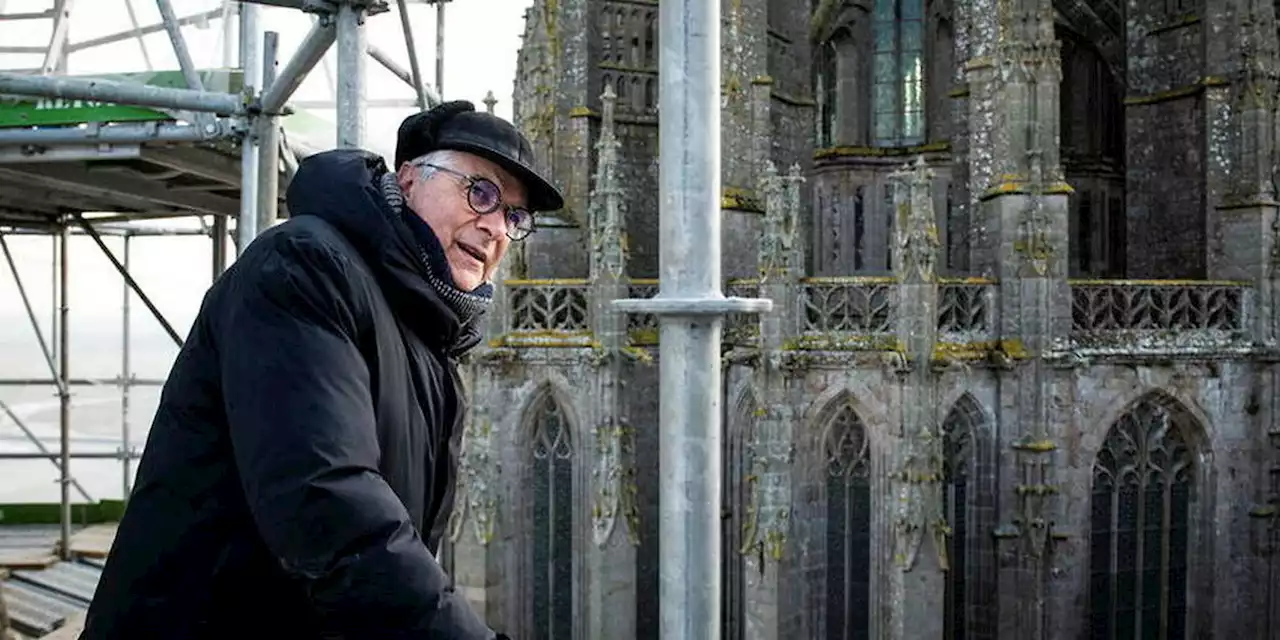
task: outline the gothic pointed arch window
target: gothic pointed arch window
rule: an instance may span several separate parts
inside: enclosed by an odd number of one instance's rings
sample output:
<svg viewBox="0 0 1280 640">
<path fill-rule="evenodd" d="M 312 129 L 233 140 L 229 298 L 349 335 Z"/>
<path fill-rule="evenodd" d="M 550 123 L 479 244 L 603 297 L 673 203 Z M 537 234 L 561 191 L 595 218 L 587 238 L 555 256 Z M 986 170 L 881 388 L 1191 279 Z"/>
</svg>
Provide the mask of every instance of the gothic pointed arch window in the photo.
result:
<svg viewBox="0 0 1280 640">
<path fill-rule="evenodd" d="M 745 576 L 746 564 L 743 558 L 745 539 L 751 524 L 752 463 L 757 404 L 754 395 L 748 392 L 740 400 L 726 422 L 729 427 L 723 440 L 722 527 L 722 555 L 724 559 L 722 569 L 722 639 L 727 640 L 742 640 L 745 636 Z"/>
<path fill-rule="evenodd" d="M 995 469 L 989 454 L 983 428 L 986 422 L 981 408 L 972 396 L 965 394 L 955 404 L 944 421 L 942 429 L 943 445 L 944 496 L 946 515 L 951 531 L 947 544 L 949 564 L 944 591 L 944 637 L 956 640 L 993 640 L 996 636 L 995 613 L 995 562 L 991 533 L 995 525 Z"/>
<path fill-rule="evenodd" d="M 825 457 L 827 518 L 826 535 L 826 640 L 853 640 L 870 636 L 870 518 L 871 508 L 869 442 L 867 431 L 851 403 L 846 401 L 841 404 L 828 423 L 823 442 Z"/>
<path fill-rule="evenodd" d="M 1090 637 L 1101 640 L 1148 638 L 1155 640 L 1179 640 L 1186 638 L 1188 543 L 1189 515 L 1194 486 L 1194 459 L 1187 437 L 1193 422 L 1181 408 L 1163 398 L 1145 397 L 1111 427 L 1093 466 L 1090 553 Z"/>
<path fill-rule="evenodd" d="M 872 19 L 873 46 L 872 53 L 872 103 L 871 116 L 873 145 L 881 147 L 904 146 L 923 143 L 925 134 L 925 111 L 924 0 L 875 0 Z"/>
<path fill-rule="evenodd" d="M 569 423 L 563 410 L 551 393 L 545 392 L 534 407 L 530 455 L 531 481 L 529 486 L 533 511 L 532 556 L 533 638 L 541 640 L 558 640 L 572 637 L 573 604 L 573 464 L 574 452 Z"/>
<path fill-rule="evenodd" d="M 816 57 L 814 82 L 817 98 L 817 143 L 820 148 L 837 146 L 838 80 L 837 52 L 834 39 L 829 39 L 819 46 Z"/>
</svg>

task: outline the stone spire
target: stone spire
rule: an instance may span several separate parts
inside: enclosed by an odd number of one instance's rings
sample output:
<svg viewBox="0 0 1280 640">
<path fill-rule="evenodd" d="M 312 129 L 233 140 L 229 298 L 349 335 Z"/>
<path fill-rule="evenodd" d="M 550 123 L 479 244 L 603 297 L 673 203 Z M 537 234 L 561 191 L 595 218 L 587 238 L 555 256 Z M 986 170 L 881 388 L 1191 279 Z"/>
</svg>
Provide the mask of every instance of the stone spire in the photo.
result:
<svg viewBox="0 0 1280 640">
<path fill-rule="evenodd" d="M 495 110 L 495 106 L 498 101 L 492 90 L 489 90 L 482 102 L 485 104 L 487 113 L 494 114 Z"/>
<path fill-rule="evenodd" d="M 597 144 L 598 157 L 595 184 L 591 200 L 591 278 L 596 279 L 603 277 L 622 278 L 626 270 L 625 204 L 623 191 L 618 180 L 618 153 L 621 146 L 616 134 L 614 109 L 617 97 L 611 84 L 606 86 L 601 98 L 602 108 L 601 132 Z"/>
</svg>

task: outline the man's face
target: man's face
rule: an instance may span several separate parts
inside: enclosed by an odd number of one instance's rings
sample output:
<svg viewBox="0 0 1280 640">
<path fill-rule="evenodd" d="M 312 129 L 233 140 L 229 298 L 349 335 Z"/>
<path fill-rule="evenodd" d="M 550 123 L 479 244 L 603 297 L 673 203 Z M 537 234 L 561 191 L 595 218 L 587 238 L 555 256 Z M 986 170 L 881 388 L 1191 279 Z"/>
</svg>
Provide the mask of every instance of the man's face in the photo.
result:
<svg viewBox="0 0 1280 640">
<path fill-rule="evenodd" d="M 473 154 L 457 153 L 449 161 L 432 163 L 444 168 L 434 170 L 424 179 L 422 166 L 408 163 L 399 168 L 398 180 L 410 208 L 429 225 L 441 243 L 455 283 L 462 290 L 471 291 L 490 279 L 509 247 L 507 207 L 525 207 L 527 198 L 523 185 L 495 163 Z M 502 206 L 490 214 L 480 215 L 469 205 L 468 192 L 476 178 L 485 178 L 499 187 Z"/>
</svg>

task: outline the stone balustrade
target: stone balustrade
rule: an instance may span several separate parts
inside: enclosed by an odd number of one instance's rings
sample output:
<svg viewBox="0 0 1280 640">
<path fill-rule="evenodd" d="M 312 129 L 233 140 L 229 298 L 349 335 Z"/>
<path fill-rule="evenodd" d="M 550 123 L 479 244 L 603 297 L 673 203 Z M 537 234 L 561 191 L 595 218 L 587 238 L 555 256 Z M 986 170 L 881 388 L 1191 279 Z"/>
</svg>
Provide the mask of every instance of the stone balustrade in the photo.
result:
<svg viewBox="0 0 1280 640">
<path fill-rule="evenodd" d="M 1209 281 L 1073 280 L 1070 284 L 1071 315 L 1070 332 L 1057 342 L 1064 348 L 1113 351 L 1195 351 L 1248 346 L 1253 289 L 1245 283 Z M 786 337 L 789 348 L 801 350 L 897 350 L 900 298 L 898 281 L 892 277 L 807 277 L 795 279 L 795 335 Z M 511 280 L 504 282 L 508 304 L 507 332 L 494 342 L 511 347 L 592 347 L 592 313 L 599 308 L 589 279 L 557 279 L 553 280 Z M 942 348 L 954 351 L 978 351 L 999 341 L 997 328 L 998 282 L 982 278 L 940 278 L 937 283 L 937 339 Z M 727 317 L 723 336 L 727 346 L 749 347 L 759 345 L 761 318 L 746 315 Z M 657 345 L 660 329 L 656 317 L 645 313 L 628 316 L 625 328 L 632 347 Z M 760 278 L 727 280 L 724 289 L 727 296 L 752 297 L 763 294 Z M 653 297 L 660 291 L 657 279 L 632 279 L 626 285 L 629 297 Z"/>
</svg>

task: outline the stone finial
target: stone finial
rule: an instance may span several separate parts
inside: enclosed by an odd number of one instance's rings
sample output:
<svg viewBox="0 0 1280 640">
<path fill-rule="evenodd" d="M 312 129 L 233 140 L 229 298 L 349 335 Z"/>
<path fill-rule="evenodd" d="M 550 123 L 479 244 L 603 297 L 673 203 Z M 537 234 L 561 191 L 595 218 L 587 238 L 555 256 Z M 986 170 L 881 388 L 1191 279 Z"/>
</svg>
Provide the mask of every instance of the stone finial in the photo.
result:
<svg viewBox="0 0 1280 640">
<path fill-rule="evenodd" d="M 934 281 L 936 274 L 936 259 L 940 244 L 931 193 L 934 175 L 923 156 L 918 156 L 915 162 L 890 176 L 894 183 L 895 223 L 894 262 L 895 270 L 903 282 Z"/>
<path fill-rule="evenodd" d="M 621 144 L 616 135 L 614 115 L 616 96 L 612 85 L 606 85 L 601 97 L 602 107 L 602 119 L 600 135 L 597 145 L 598 156 L 595 183 L 590 206 L 592 242 L 592 277 L 611 276 L 619 279 L 625 273 L 626 247 L 623 193 L 617 179 L 618 155 Z"/>
<path fill-rule="evenodd" d="M 612 84 L 607 82 L 601 95 L 602 113 L 602 131 L 601 135 L 603 140 L 605 135 L 613 136 L 615 125 L 615 110 L 617 99 L 617 95 Z"/>
<path fill-rule="evenodd" d="M 786 276 L 796 267 L 794 257 L 799 209 L 799 185 L 804 180 L 798 165 L 793 165 L 788 176 L 781 176 L 772 162 L 766 162 L 759 189 L 765 201 L 765 215 L 758 256 L 760 277 L 763 281 L 772 276 Z"/>
<path fill-rule="evenodd" d="M 483 100 L 487 113 L 494 114 L 495 110 L 495 106 L 498 101 L 492 90 L 489 90 Z"/>
</svg>

